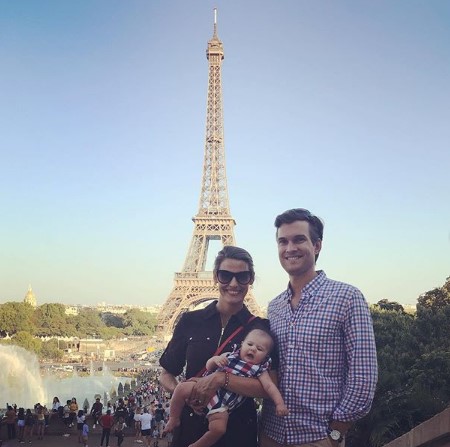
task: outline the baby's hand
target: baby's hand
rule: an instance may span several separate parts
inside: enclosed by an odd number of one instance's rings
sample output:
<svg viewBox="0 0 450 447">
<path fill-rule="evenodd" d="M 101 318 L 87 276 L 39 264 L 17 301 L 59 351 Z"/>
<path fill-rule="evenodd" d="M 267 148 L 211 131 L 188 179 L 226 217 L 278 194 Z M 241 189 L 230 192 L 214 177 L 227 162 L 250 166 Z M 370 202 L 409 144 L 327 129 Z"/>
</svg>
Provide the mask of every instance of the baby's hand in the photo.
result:
<svg viewBox="0 0 450 447">
<path fill-rule="evenodd" d="M 218 356 L 216 362 L 217 367 L 224 367 L 228 365 L 228 359 L 226 357 Z"/>
<path fill-rule="evenodd" d="M 278 404 L 280 405 L 276 405 L 276 415 L 281 417 L 286 416 L 288 415 L 289 411 L 285 404 Z"/>
</svg>

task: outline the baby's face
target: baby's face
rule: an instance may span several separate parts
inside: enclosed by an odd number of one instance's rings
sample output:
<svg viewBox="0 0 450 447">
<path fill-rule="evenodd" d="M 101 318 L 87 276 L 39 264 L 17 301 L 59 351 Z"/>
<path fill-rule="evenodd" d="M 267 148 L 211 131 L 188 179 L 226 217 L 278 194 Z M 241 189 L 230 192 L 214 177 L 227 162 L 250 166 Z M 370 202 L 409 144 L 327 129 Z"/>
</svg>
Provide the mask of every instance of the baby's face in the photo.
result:
<svg viewBox="0 0 450 447">
<path fill-rule="evenodd" d="M 263 331 L 259 330 L 252 330 L 246 337 L 242 343 L 240 354 L 240 358 L 244 361 L 253 364 L 258 364 L 263 362 L 268 356 L 271 349 L 272 344 L 272 340 L 270 336 Z"/>
</svg>

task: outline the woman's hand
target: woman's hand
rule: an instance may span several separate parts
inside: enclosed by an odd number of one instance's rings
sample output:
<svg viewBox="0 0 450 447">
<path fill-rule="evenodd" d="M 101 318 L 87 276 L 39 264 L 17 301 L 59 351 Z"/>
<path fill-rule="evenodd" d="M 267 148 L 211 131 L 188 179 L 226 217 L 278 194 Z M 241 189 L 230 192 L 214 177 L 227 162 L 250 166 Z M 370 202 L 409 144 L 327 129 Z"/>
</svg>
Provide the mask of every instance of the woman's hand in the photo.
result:
<svg viewBox="0 0 450 447">
<path fill-rule="evenodd" d="M 207 406 L 207 405 L 218 389 L 223 385 L 225 377 L 225 373 L 217 372 L 208 376 L 200 378 L 192 378 L 188 380 L 196 382 L 193 388 L 189 399 L 188 400 L 187 404 L 193 408 L 196 413 L 201 412 L 202 409 Z"/>
</svg>

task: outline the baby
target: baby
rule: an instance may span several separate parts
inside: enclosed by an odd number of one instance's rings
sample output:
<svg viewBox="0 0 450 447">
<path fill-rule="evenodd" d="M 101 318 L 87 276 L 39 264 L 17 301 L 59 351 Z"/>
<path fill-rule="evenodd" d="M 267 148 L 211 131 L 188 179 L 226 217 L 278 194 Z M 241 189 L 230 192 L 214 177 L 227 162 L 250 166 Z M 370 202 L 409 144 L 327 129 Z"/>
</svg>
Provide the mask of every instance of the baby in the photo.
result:
<svg viewBox="0 0 450 447">
<path fill-rule="evenodd" d="M 268 332 L 262 329 L 253 329 L 245 337 L 240 348 L 232 353 L 225 353 L 211 358 L 206 362 L 207 375 L 217 370 L 226 372 L 225 386 L 219 389 L 216 394 L 207 405 L 208 431 L 189 447 L 210 447 L 225 433 L 227 425 L 229 413 L 243 402 L 246 397 L 235 393 L 227 389 L 228 381 L 228 373 L 246 377 L 257 377 L 266 392 L 276 405 L 276 413 L 279 417 L 288 415 L 288 410 L 278 389 L 271 379 L 268 370 L 271 364 L 270 353 L 274 344 L 272 337 Z M 189 381 L 178 384 L 174 391 L 171 402 L 169 420 L 163 433 L 172 432 L 180 423 L 181 412 L 186 401 L 190 396 L 195 383 Z"/>
</svg>

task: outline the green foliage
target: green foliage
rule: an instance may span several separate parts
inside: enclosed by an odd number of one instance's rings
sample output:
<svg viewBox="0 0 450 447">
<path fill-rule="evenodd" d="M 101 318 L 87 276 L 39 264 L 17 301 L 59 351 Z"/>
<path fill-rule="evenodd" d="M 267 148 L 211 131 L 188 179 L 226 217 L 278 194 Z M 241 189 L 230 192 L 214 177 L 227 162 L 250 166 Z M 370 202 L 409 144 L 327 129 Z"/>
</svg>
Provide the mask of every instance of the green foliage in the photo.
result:
<svg viewBox="0 0 450 447">
<path fill-rule="evenodd" d="M 149 313 L 141 311 L 138 309 L 131 309 L 124 314 L 123 320 L 124 330 L 127 335 L 136 336 L 151 335 L 155 332 L 157 323 L 156 315 Z"/>
<path fill-rule="evenodd" d="M 445 307 L 450 305 L 450 277 L 448 277 L 445 284 L 442 287 L 433 289 L 433 290 L 427 292 L 418 298 L 418 308 L 421 307 L 431 309 L 435 309 Z"/>
<path fill-rule="evenodd" d="M 110 312 L 104 312 L 101 317 L 103 321 L 107 327 L 124 328 L 123 316 L 114 314 Z"/>
<path fill-rule="evenodd" d="M 115 315 L 111 313 L 102 314 L 95 309 L 81 309 L 78 315 L 65 315 L 65 305 L 54 303 L 47 303 L 40 306 L 35 309 L 27 303 L 15 302 L 0 304 L 0 327 L 2 332 L 11 336 L 21 331 L 27 332 L 32 335 L 49 337 L 58 336 L 98 337 L 106 340 L 126 336 L 151 336 L 156 332 L 157 316 L 137 309 L 131 309 L 124 315 Z"/>
<path fill-rule="evenodd" d="M 450 277 L 442 287 L 428 292 L 419 298 L 416 315 L 406 314 L 398 303 L 382 300 L 371 308 L 377 348 L 379 371 L 379 378 L 376 392 L 371 411 L 366 417 L 357 422 L 350 432 L 346 443 L 347 447 L 380 447 L 407 432 L 444 409 L 450 402 L 450 338 Z"/>
<path fill-rule="evenodd" d="M 404 310 L 403 306 L 396 302 L 391 302 L 386 299 L 385 299 L 378 301 L 377 305 L 380 309 L 385 310 L 390 310 L 400 312 L 404 312 Z"/>
<path fill-rule="evenodd" d="M 92 309 L 81 309 L 78 315 L 72 317 L 72 323 L 75 327 L 77 335 L 82 337 L 85 336 L 89 336 L 93 337 L 98 335 L 99 329 L 104 327 L 104 324 L 101 318 L 101 314 L 99 311 Z"/>
<path fill-rule="evenodd" d="M 58 342 L 55 338 L 50 340 L 42 343 L 42 345 L 40 353 L 40 357 L 43 358 L 48 359 L 52 359 L 58 361 L 62 359 L 63 355 L 63 351 L 64 347 L 60 345 L 61 349 L 58 348 Z"/>
<path fill-rule="evenodd" d="M 65 313 L 65 305 L 54 303 L 48 303 L 40 306 L 35 310 L 33 318 L 36 326 L 36 335 L 43 336 L 52 336 L 56 335 L 63 336 L 74 331 L 70 326 L 68 317 Z"/>
<path fill-rule="evenodd" d="M 35 338 L 29 333 L 25 331 L 20 331 L 13 337 L 11 341 L 12 343 L 36 354 L 39 354 L 41 350 L 42 344 L 41 339 Z"/>
<path fill-rule="evenodd" d="M 21 331 L 25 331 L 34 334 L 35 332 L 35 326 L 33 320 L 34 309 L 29 303 L 15 302 L 8 302 L 0 305 L 0 328 L 11 336 Z"/>
<path fill-rule="evenodd" d="M 97 332 L 102 339 L 107 340 L 113 339 L 115 338 L 119 338 L 124 335 L 124 331 L 120 329 L 115 327 L 108 327 L 104 326 L 99 328 Z"/>
</svg>

